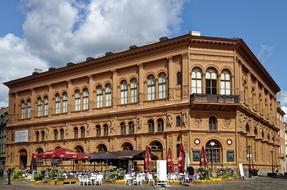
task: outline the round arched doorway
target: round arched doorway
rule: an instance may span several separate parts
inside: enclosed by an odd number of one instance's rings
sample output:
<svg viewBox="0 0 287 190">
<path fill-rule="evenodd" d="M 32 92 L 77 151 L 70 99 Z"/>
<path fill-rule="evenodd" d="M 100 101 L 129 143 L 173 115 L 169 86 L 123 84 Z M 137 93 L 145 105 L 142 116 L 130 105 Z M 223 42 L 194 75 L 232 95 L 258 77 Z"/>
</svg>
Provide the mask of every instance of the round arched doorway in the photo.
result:
<svg viewBox="0 0 287 190">
<path fill-rule="evenodd" d="M 216 140 L 211 140 L 206 143 L 206 154 L 208 163 L 210 163 L 212 165 L 216 165 L 221 164 L 222 160 L 222 147 L 220 143 Z"/>
<path fill-rule="evenodd" d="M 163 148 L 162 144 L 158 141 L 154 140 L 156 141 L 153 141 L 149 144 L 151 152 L 152 153 L 157 156 L 159 160 L 162 160 L 163 158 Z"/>
<path fill-rule="evenodd" d="M 25 149 L 21 149 L 19 152 L 19 168 L 22 169 L 26 169 L 27 165 L 27 151 Z"/>
<path fill-rule="evenodd" d="M 123 151 L 128 151 L 131 150 L 129 151 L 133 150 L 133 147 L 131 143 L 127 142 L 126 142 L 121 145 L 123 146 L 121 146 Z"/>
</svg>

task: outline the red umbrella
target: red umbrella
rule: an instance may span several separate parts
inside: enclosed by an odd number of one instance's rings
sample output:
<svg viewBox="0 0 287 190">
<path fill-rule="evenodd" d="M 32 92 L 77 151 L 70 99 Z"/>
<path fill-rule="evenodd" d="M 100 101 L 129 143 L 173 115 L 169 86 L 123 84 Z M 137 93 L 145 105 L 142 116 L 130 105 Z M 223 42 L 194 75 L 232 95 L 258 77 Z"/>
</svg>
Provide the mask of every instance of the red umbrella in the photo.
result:
<svg viewBox="0 0 287 190">
<path fill-rule="evenodd" d="M 179 151 L 178 164 L 178 166 L 179 172 L 183 173 L 184 171 L 185 156 L 185 154 L 184 149 L 182 144 L 180 144 L 179 149 L 180 153 Z"/>
<path fill-rule="evenodd" d="M 205 150 L 204 146 L 202 146 L 201 154 L 200 163 L 201 168 L 203 165 L 203 167 L 207 167 L 207 162 Z"/>
<path fill-rule="evenodd" d="M 34 158 L 45 159 L 67 159 L 65 160 L 74 159 L 88 159 L 88 155 L 84 153 L 75 151 L 69 149 L 63 148 L 56 148 L 58 149 L 54 149 L 44 152 L 45 153 L 34 154 L 33 156 Z"/>
<path fill-rule="evenodd" d="M 147 144 L 145 149 L 144 164 L 144 170 L 146 173 L 150 173 L 151 171 L 151 167 L 152 163 L 151 159 L 150 150 Z"/>
<path fill-rule="evenodd" d="M 171 149 L 169 147 L 168 152 L 167 158 L 167 162 L 168 168 L 167 166 L 168 172 L 174 172 L 174 163 L 173 162 Z"/>
</svg>

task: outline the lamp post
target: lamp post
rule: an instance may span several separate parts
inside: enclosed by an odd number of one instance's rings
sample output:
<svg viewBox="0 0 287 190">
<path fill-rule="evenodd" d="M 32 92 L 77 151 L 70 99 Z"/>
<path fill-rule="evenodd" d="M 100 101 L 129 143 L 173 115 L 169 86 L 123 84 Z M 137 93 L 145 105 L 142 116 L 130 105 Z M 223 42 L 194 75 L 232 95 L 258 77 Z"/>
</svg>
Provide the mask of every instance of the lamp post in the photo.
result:
<svg viewBox="0 0 287 190">
<path fill-rule="evenodd" d="M 252 156 L 251 151 L 251 147 L 249 144 L 248 146 L 247 149 L 248 147 L 247 152 L 248 166 L 248 177 L 251 178 L 251 160 Z"/>
<path fill-rule="evenodd" d="M 213 141 L 210 142 L 211 150 L 211 168 L 213 174 L 213 148 L 215 144 L 215 142 Z"/>
<path fill-rule="evenodd" d="M 272 169 L 272 173 L 274 173 L 274 169 L 273 160 L 273 150 L 271 150 L 271 163 Z"/>
</svg>

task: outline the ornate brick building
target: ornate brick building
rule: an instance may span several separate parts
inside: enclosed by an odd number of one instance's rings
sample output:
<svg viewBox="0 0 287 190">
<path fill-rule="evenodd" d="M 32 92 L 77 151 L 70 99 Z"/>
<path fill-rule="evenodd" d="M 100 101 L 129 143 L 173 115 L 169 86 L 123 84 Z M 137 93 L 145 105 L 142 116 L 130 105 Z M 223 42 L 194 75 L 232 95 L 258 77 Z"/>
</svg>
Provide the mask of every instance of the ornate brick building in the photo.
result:
<svg viewBox="0 0 287 190">
<path fill-rule="evenodd" d="M 172 149 L 175 162 L 177 161 L 177 154 L 178 144 L 183 143 L 186 152 L 190 154 L 192 165 L 198 165 L 201 147 L 206 145 L 209 164 L 213 164 L 214 167 L 226 165 L 237 168 L 239 163 L 243 163 L 245 169 L 251 164 L 253 168 L 258 168 L 262 171 L 271 171 L 272 166 L 271 162 L 279 164 L 279 156 L 280 138 L 278 132 L 276 94 L 281 90 L 242 39 L 231 39 L 207 37 L 189 34 L 170 39 L 164 37 L 158 42 L 138 47 L 133 45 L 127 50 L 115 53 L 107 52 L 104 56 L 96 58 L 89 57 L 86 61 L 77 64 L 69 63 L 64 68 L 51 68 L 47 71 L 4 83 L 10 88 L 9 99 L 9 114 L 6 166 L 28 167 L 32 153 L 51 149 L 59 146 L 87 152 L 92 152 L 104 150 L 112 151 L 123 150 L 143 150 L 146 145 L 150 145 L 152 152 L 158 155 L 160 159 L 165 159 L 168 148 Z"/>
</svg>

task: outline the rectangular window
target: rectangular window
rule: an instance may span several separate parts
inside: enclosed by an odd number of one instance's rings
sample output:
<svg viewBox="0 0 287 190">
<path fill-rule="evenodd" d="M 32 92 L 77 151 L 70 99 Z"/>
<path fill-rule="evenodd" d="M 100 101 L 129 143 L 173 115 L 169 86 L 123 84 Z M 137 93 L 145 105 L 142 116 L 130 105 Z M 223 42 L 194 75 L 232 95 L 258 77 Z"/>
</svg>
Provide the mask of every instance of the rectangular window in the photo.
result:
<svg viewBox="0 0 287 190">
<path fill-rule="evenodd" d="M 200 150 L 194 150 L 192 151 L 193 155 L 193 161 L 200 161 L 200 155 L 201 157 L 200 153 L 201 154 Z"/>
<path fill-rule="evenodd" d="M 106 93 L 106 107 L 110 107 L 112 105 L 111 102 L 111 93 Z"/>
<path fill-rule="evenodd" d="M 131 89 L 131 102 L 134 103 L 138 101 L 137 91 L 136 87 L 135 89 Z"/>
<path fill-rule="evenodd" d="M 80 111 L 81 103 L 80 104 L 80 99 L 76 99 L 75 102 L 75 111 Z"/>
<path fill-rule="evenodd" d="M 60 106 L 60 101 L 59 101 L 57 102 L 56 103 L 56 114 L 59 114 L 61 109 Z"/>
<path fill-rule="evenodd" d="M 155 86 L 152 86 L 148 87 L 148 100 L 155 100 L 155 93 L 156 95 L 155 90 Z"/>
<path fill-rule="evenodd" d="M 126 90 L 122 91 L 121 92 L 121 104 L 127 104 L 128 102 L 128 91 Z"/>
<path fill-rule="evenodd" d="M 102 94 L 98 94 L 97 97 L 97 108 L 101 108 L 102 106 L 103 101 L 103 97 Z"/>
<path fill-rule="evenodd" d="M 166 97 L 166 85 L 164 84 L 160 85 L 159 86 L 159 99 L 165 99 Z"/>
<path fill-rule="evenodd" d="M 230 162 L 234 162 L 234 156 L 235 158 L 234 153 L 234 151 L 233 150 L 229 150 L 228 152 L 227 150 L 227 161 Z"/>
<path fill-rule="evenodd" d="M 88 97 L 84 97 L 83 100 L 83 110 L 88 110 L 89 108 L 89 101 Z"/>
</svg>

